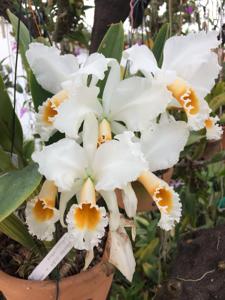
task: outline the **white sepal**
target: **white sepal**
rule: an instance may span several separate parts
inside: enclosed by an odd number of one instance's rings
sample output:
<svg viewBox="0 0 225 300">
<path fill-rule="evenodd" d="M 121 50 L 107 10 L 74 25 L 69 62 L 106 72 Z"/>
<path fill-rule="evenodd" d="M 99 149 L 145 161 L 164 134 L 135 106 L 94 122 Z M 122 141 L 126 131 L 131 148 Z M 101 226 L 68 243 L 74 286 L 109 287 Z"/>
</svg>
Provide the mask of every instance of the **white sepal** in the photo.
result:
<svg viewBox="0 0 225 300">
<path fill-rule="evenodd" d="M 126 213 L 129 218 L 133 218 L 136 214 L 137 208 L 137 203 L 138 201 L 135 193 L 130 183 L 128 183 L 124 188 L 123 186 L 122 193 L 122 197 L 124 205 L 124 206 Z"/>
<path fill-rule="evenodd" d="M 158 123 L 152 123 L 149 129 L 144 131 L 141 135 L 140 141 L 142 150 L 149 165 L 149 169 L 152 171 L 163 170 L 171 167 L 177 163 L 179 159 L 180 153 L 184 148 L 188 139 L 189 135 L 189 130 L 186 122 L 180 121 L 176 121 L 171 117 L 167 117 L 167 115 L 163 115 Z"/>
<path fill-rule="evenodd" d="M 116 231 L 110 231 L 109 234 L 111 243 L 110 252 L 109 262 L 115 266 L 131 283 L 133 276 L 135 269 L 136 264 L 133 252 L 132 245 L 128 236 L 125 229 L 123 227 L 119 227 Z"/>
<path fill-rule="evenodd" d="M 27 49 L 26 55 L 28 62 L 39 84 L 45 89 L 50 92 L 54 94 L 61 90 L 61 83 L 69 78 L 72 73 L 77 72 L 79 67 L 76 57 L 72 54 L 60 55 L 60 51 L 54 47 L 48 47 L 41 43 L 30 43 L 28 51 Z"/>
</svg>

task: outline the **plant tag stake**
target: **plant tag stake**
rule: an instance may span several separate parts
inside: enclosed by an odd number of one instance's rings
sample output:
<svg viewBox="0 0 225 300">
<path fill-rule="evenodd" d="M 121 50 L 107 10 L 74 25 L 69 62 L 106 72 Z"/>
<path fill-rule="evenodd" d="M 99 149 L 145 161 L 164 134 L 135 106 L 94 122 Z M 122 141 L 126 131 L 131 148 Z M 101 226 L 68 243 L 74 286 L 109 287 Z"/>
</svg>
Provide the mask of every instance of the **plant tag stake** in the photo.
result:
<svg viewBox="0 0 225 300">
<path fill-rule="evenodd" d="M 70 233 L 65 233 L 62 237 L 55 245 L 40 263 L 33 271 L 29 276 L 28 279 L 31 280 L 44 280 L 59 263 L 69 252 L 73 247 L 73 244 Z"/>
</svg>

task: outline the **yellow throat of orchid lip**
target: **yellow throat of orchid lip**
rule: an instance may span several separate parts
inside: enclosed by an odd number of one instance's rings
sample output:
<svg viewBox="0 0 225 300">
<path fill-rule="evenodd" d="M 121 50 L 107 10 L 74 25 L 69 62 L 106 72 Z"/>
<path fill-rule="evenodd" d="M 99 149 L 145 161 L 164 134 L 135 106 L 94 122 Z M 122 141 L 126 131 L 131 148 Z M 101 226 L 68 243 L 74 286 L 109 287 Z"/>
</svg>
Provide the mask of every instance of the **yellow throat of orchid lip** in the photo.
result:
<svg viewBox="0 0 225 300">
<path fill-rule="evenodd" d="M 99 210 L 98 207 L 94 206 L 93 207 L 91 203 L 82 203 L 82 207 L 79 207 L 75 209 L 74 214 L 74 219 L 77 227 L 82 230 L 86 228 L 90 230 L 94 230 L 99 223 L 101 218 L 101 215 Z"/>
<path fill-rule="evenodd" d="M 200 109 L 200 105 L 199 100 L 194 90 L 187 85 L 186 82 L 180 79 L 176 79 L 173 83 L 167 86 L 168 90 L 172 93 L 173 97 L 178 101 L 183 108 L 187 114 L 194 115 L 198 113 Z"/>
<path fill-rule="evenodd" d="M 37 221 L 42 222 L 50 220 L 53 217 L 54 213 L 53 209 L 55 208 L 55 204 L 57 193 L 57 189 L 53 182 L 51 181 L 46 180 L 43 185 L 41 190 L 37 198 L 37 200 L 33 208 L 33 213 Z"/>
<path fill-rule="evenodd" d="M 206 119 L 204 123 L 206 128 L 208 129 L 212 128 L 214 124 L 213 120 L 209 117 L 210 118 Z"/>
<path fill-rule="evenodd" d="M 101 215 L 97 205 L 96 207 L 96 195 L 95 188 L 93 182 L 89 177 L 84 183 L 81 189 L 80 195 L 80 199 L 81 207 L 77 207 L 74 212 L 74 220 L 77 227 L 82 230 L 86 228 L 90 230 L 94 230 L 99 223 L 101 216 Z"/>
<path fill-rule="evenodd" d="M 145 171 L 139 176 L 138 180 L 145 188 L 147 191 L 151 196 L 156 203 L 159 208 L 161 207 L 166 208 L 167 213 L 168 213 L 172 210 L 173 204 L 173 195 L 171 191 L 167 186 L 166 184 L 164 185 L 162 180 L 155 175 L 149 171 Z"/>
<path fill-rule="evenodd" d="M 68 93 L 64 90 L 63 90 L 59 92 L 51 98 L 46 101 L 44 105 L 43 114 L 43 121 L 49 125 L 52 125 L 52 119 L 57 113 L 56 107 L 57 108 L 63 102 L 68 98 Z"/>
<path fill-rule="evenodd" d="M 100 144 L 107 142 L 105 141 L 110 141 L 112 138 L 112 133 L 110 123 L 105 119 L 104 119 L 100 122 L 99 126 L 98 139 L 98 145 L 102 145 Z"/>
</svg>

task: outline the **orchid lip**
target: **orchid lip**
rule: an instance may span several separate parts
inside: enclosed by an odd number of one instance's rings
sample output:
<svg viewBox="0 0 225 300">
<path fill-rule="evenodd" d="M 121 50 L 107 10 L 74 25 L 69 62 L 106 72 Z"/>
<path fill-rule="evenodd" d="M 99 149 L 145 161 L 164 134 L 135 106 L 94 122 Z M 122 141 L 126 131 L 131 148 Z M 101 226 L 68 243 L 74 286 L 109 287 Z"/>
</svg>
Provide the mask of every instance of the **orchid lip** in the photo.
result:
<svg viewBox="0 0 225 300">
<path fill-rule="evenodd" d="M 184 80 L 180 79 L 176 79 L 173 83 L 167 86 L 168 90 L 172 93 L 173 97 L 178 101 L 188 115 L 195 115 L 199 113 L 200 107 L 199 100 L 197 96 L 195 91 L 190 87 L 188 85 Z"/>
</svg>

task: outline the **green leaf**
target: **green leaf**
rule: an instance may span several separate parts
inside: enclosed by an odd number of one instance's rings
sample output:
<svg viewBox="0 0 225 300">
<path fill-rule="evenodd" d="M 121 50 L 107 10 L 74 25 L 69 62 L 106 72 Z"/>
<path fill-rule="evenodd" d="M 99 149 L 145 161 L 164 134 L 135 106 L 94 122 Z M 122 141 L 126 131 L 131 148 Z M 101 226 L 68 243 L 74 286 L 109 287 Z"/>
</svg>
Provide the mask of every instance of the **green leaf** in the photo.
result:
<svg viewBox="0 0 225 300">
<path fill-rule="evenodd" d="M 29 68 L 29 67 L 25 54 L 29 47 L 29 45 L 32 40 L 31 36 L 26 26 L 20 21 L 19 43 L 19 47 L 23 63 L 27 71 Z M 18 34 L 18 24 L 19 24 L 17 16 L 15 16 L 8 8 L 7 12 L 10 22 L 13 28 L 13 31 L 15 35 L 16 38 Z"/>
<path fill-rule="evenodd" d="M 29 80 L 30 88 L 34 105 L 36 111 L 38 111 L 38 107 L 45 101 L 49 98 L 53 97 L 52 96 L 52 94 L 42 88 L 37 81 L 32 71 L 30 71 L 29 74 Z"/>
<path fill-rule="evenodd" d="M 209 94 L 205 97 L 206 101 L 208 101 L 209 104 L 213 98 L 225 92 L 225 82 L 223 81 L 220 82 L 218 82 L 213 88 L 210 93 L 211 94 Z"/>
<path fill-rule="evenodd" d="M 24 157 L 27 161 L 31 160 L 31 156 L 35 149 L 35 141 L 33 140 L 29 140 L 25 142 L 23 146 L 23 151 Z"/>
<path fill-rule="evenodd" d="M 154 251 L 158 245 L 159 243 L 159 238 L 154 238 L 156 239 L 151 240 L 149 244 L 144 248 L 139 249 L 136 256 L 138 257 L 138 259 L 144 262 L 145 261 L 147 261 Z"/>
<path fill-rule="evenodd" d="M 207 161 L 207 164 L 215 163 L 220 162 L 225 160 L 225 150 L 221 151 L 220 152 L 215 154 L 213 158 L 209 161 Z"/>
<path fill-rule="evenodd" d="M 223 113 L 220 117 L 220 121 L 221 123 L 225 123 L 225 113 Z"/>
<path fill-rule="evenodd" d="M 170 30 L 170 25 L 171 24 L 167 23 L 163 25 L 159 31 L 154 42 L 154 45 L 152 50 L 158 63 L 159 67 L 161 67 L 163 59 L 163 51 L 166 40 L 169 38 Z"/>
<path fill-rule="evenodd" d="M 6 218 L 1 222 L 0 223 L 0 231 L 12 239 L 16 241 L 26 248 L 30 250 L 36 251 L 38 250 L 38 246 L 37 245 L 29 233 L 26 226 L 13 214 L 12 214 Z"/>
<path fill-rule="evenodd" d="M 66 36 L 73 41 L 77 41 L 84 45 L 85 45 L 86 48 L 89 48 L 89 38 L 90 40 L 89 33 L 87 32 L 79 31 L 75 31 L 71 33 Z"/>
<path fill-rule="evenodd" d="M 205 134 L 202 133 L 202 131 L 198 132 L 191 132 L 189 137 L 186 146 L 189 146 L 199 142 L 204 138 L 205 138 Z"/>
<path fill-rule="evenodd" d="M 122 53 L 124 48 L 124 36 L 123 23 L 121 22 L 116 24 L 111 25 L 104 37 L 98 49 L 98 52 L 103 54 L 106 57 L 111 58 L 115 58 L 120 63 L 122 57 Z"/>
<path fill-rule="evenodd" d="M 5 151 L 0 148 L 0 171 L 5 171 L 3 172 L 8 171 L 14 169 L 15 169 L 15 168 L 11 161 L 10 154 L 5 152 Z"/>
<path fill-rule="evenodd" d="M 0 144 L 4 150 L 9 151 L 10 153 L 12 140 L 13 132 L 13 113 L 14 115 L 12 104 L 9 96 L 5 88 L 3 80 L 0 74 Z M 15 123 L 14 144 L 14 149 L 16 153 L 22 155 L 23 139 L 23 134 L 21 125 L 16 115 L 15 118 Z"/>
<path fill-rule="evenodd" d="M 220 210 L 218 211 L 224 211 L 225 209 L 225 197 L 223 197 L 223 198 L 218 200 L 216 204 L 218 209 Z"/>
<path fill-rule="evenodd" d="M 98 52 L 103 54 L 105 57 L 114 58 L 120 63 L 122 57 L 122 53 L 124 48 L 124 34 L 123 25 L 121 21 L 120 23 L 111 25 L 109 29 L 105 35 L 98 49 Z M 99 81 L 97 86 L 100 88 L 99 98 L 102 98 L 103 93 L 106 82 L 108 77 L 109 71 L 110 70 L 108 70 L 105 75 L 104 79 Z"/>
<path fill-rule="evenodd" d="M 225 93 L 223 93 L 219 95 L 214 97 L 210 102 L 209 105 L 213 112 L 216 112 L 221 106 L 225 105 Z"/>
<path fill-rule="evenodd" d="M 9 172 L 5 174 L 0 177 L 0 222 L 3 220 L 16 210 L 35 190 L 37 188 L 41 181 L 42 176 L 38 172 L 36 164 L 31 164 L 23 169 Z"/>
</svg>

